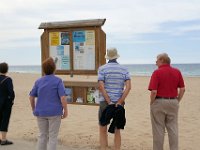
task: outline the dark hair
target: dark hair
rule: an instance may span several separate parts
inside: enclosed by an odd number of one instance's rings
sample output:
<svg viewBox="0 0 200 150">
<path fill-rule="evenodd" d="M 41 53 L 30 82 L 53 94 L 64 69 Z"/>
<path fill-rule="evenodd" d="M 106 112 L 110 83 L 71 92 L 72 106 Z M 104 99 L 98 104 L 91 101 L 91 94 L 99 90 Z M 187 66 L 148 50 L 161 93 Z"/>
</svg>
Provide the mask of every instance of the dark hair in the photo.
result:
<svg viewBox="0 0 200 150">
<path fill-rule="evenodd" d="M 43 61 L 42 66 L 43 71 L 45 75 L 49 75 L 53 74 L 56 68 L 55 62 L 54 61 L 52 57 L 51 57 L 47 58 L 47 59 Z"/>
<path fill-rule="evenodd" d="M 4 62 L 2 63 L 0 63 L 0 73 L 4 73 L 3 74 L 8 72 L 8 64 Z"/>
</svg>

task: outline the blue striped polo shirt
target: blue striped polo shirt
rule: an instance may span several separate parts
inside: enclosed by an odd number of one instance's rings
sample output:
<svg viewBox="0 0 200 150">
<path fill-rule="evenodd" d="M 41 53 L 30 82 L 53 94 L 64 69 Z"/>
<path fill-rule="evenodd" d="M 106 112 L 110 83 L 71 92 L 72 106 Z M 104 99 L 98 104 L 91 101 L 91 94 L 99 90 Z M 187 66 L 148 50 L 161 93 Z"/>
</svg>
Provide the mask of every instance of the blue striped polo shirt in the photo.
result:
<svg viewBox="0 0 200 150">
<path fill-rule="evenodd" d="M 130 80 L 130 76 L 128 70 L 123 66 L 117 63 L 115 59 L 115 61 L 111 60 L 113 61 L 110 61 L 106 64 L 100 67 L 99 66 L 98 75 L 98 81 L 102 81 L 104 82 L 104 86 L 106 91 L 112 102 L 117 102 L 119 98 L 121 98 L 124 89 L 125 83 L 126 80 Z"/>
</svg>

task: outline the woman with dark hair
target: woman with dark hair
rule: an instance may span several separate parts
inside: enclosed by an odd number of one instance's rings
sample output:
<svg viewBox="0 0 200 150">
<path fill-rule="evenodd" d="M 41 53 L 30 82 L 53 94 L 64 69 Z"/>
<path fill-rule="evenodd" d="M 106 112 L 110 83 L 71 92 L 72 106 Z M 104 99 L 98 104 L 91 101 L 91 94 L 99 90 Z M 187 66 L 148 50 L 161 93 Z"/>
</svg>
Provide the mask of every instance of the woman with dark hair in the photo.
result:
<svg viewBox="0 0 200 150">
<path fill-rule="evenodd" d="M 65 90 L 64 85 L 61 79 L 55 76 L 54 73 L 56 68 L 54 60 L 50 57 L 43 62 L 42 65 L 43 72 L 45 75 L 36 81 L 30 93 L 30 97 L 29 97 L 33 113 L 37 118 L 38 125 L 39 131 L 38 146 L 38 150 L 47 150 L 47 142 L 48 144 L 48 150 L 56 150 L 57 140 L 57 138 L 61 122 L 61 118 L 62 119 L 66 118 L 68 113 L 67 110 L 67 104 L 65 94 Z M 37 102 L 35 99 L 37 96 Z"/>
<path fill-rule="evenodd" d="M 4 62 L 5 63 L 0 63 L 0 131 L 2 136 L 0 140 L 0 144 L 3 145 L 8 145 L 13 144 L 13 142 L 8 140 L 7 139 L 7 135 L 9 123 L 10 118 L 12 109 L 13 101 L 14 103 L 15 94 L 13 89 L 13 85 L 12 80 L 10 77 L 6 76 L 6 75 L 8 71 L 8 64 Z"/>
</svg>

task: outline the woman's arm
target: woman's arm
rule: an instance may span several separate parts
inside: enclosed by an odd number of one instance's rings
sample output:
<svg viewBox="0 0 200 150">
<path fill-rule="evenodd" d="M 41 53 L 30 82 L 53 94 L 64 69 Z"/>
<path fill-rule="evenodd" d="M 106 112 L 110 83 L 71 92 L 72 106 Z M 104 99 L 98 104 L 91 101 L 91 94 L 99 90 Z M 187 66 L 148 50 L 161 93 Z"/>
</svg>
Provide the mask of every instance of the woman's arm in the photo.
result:
<svg viewBox="0 0 200 150">
<path fill-rule="evenodd" d="M 13 83 L 11 78 L 9 77 L 7 80 L 8 96 L 8 98 L 12 101 L 14 101 L 15 97 L 15 93 L 13 89 L 15 89 L 13 87 Z"/>
<path fill-rule="evenodd" d="M 33 112 L 35 109 L 35 97 L 31 96 L 29 98 L 32 110 Z"/>
<path fill-rule="evenodd" d="M 62 96 L 61 99 L 61 101 L 63 109 L 63 114 L 61 118 L 63 119 L 67 117 L 68 116 L 68 112 L 67 105 L 66 96 Z"/>
</svg>

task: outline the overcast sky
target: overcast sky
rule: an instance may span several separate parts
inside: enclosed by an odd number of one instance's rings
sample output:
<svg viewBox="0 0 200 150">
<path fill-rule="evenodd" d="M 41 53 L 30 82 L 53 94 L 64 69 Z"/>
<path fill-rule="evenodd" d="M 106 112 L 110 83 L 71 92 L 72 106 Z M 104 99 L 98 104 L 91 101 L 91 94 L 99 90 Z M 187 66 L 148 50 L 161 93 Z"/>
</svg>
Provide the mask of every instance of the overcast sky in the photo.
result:
<svg viewBox="0 0 200 150">
<path fill-rule="evenodd" d="M 172 60 L 172 63 L 200 63 L 200 0 L 114 0 L 11 0 L 0 0 L 0 16 L 1 20 L 0 27 L 0 62 L 5 61 L 12 65 L 39 65 L 41 57 L 40 40 L 40 36 L 44 30 L 37 29 L 41 22 L 66 21 L 74 20 L 97 19 L 101 19 L 106 18 L 106 22 L 102 28 L 107 36 L 107 47 L 116 47 L 118 50 L 120 55 L 119 62 L 125 64 L 138 64 L 155 63 L 155 61 L 157 54 L 164 52 L 168 53 Z"/>
</svg>

